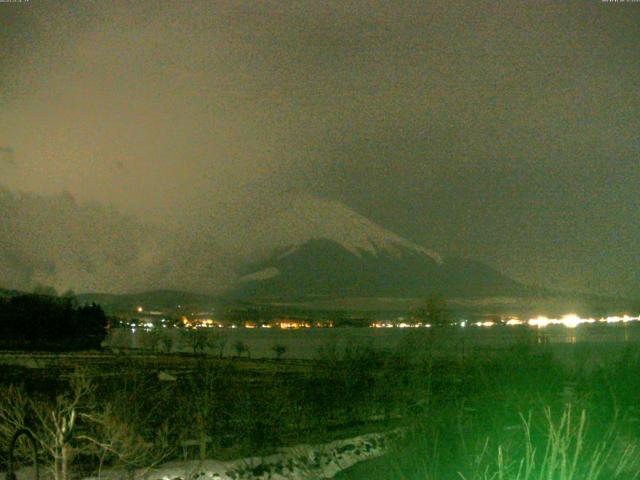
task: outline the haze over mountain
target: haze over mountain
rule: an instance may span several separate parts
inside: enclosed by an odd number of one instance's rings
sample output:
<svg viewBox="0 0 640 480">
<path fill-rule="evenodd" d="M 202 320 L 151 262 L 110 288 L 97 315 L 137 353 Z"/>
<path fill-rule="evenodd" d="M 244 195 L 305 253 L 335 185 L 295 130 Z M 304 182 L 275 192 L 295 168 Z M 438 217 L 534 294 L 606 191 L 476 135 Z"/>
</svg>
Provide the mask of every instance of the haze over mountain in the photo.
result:
<svg viewBox="0 0 640 480">
<path fill-rule="evenodd" d="M 16 193 L 0 188 L 0 287 L 29 290 L 38 285 L 51 285 L 60 291 L 71 289 L 77 292 L 109 292 L 120 293 L 158 288 L 175 288 L 198 291 L 204 288 L 208 291 L 219 291 L 231 277 L 230 261 L 216 244 L 209 237 L 196 236 L 193 232 L 176 230 L 143 223 L 134 217 L 125 215 L 112 208 L 94 204 L 78 204 L 70 194 L 50 196 Z"/>
<path fill-rule="evenodd" d="M 226 292 L 243 297 L 280 297 L 329 295 L 338 296 L 420 296 L 435 291 L 456 295 L 496 295 L 522 292 L 521 286 L 482 263 L 441 258 L 437 253 L 407 240 L 376 224 L 339 202 L 301 194 L 291 194 L 262 208 L 252 224 L 234 223 L 230 217 L 225 224 L 213 223 L 207 231 L 174 229 L 143 223 L 114 209 L 94 204 L 79 204 L 68 194 L 49 196 L 11 193 L 0 189 L 0 209 L 6 214 L 0 224 L 0 275 L 3 287 L 29 290 L 38 285 L 52 285 L 60 291 L 126 293 L 155 289 L 172 289 L 210 293 Z M 225 233 L 214 238 L 216 230 Z"/>
</svg>

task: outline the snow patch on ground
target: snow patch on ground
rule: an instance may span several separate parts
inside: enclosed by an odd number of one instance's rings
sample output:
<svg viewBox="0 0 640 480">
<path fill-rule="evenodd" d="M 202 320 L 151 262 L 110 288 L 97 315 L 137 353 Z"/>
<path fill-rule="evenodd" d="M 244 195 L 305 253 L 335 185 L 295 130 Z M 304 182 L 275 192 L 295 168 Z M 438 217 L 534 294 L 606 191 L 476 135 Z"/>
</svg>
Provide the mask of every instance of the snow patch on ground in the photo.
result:
<svg viewBox="0 0 640 480">
<path fill-rule="evenodd" d="M 333 478 L 337 473 L 350 467 L 359 462 L 385 455 L 391 442 L 402 435 L 403 431 L 398 429 L 390 432 L 366 434 L 351 438 L 318 445 L 301 445 L 279 449 L 277 453 L 261 457 L 252 457 L 226 462 L 212 460 L 200 461 L 179 461 L 166 463 L 150 470 L 140 470 L 135 473 L 135 479 L 155 480 L 312 480 Z M 122 478 L 122 472 L 102 472 L 100 480 L 116 480 Z M 87 480 L 99 480 L 95 477 Z"/>
</svg>

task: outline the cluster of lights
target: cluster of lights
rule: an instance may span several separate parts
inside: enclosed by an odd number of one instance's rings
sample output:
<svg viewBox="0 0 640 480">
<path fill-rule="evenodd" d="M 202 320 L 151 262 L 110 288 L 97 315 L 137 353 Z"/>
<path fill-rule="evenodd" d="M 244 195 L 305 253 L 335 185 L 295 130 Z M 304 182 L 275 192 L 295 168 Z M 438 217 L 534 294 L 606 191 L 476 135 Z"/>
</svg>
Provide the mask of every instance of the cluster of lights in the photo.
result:
<svg viewBox="0 0 640 480">
<path fill-rule="evenodd" d="M 374 322 L 370 324 L 370 328 L 430 328 L 431 326 L 430 324 L 421 322 L 415 323 L 411 323 L 403 322 L 397 323 L 378 321 L 379 322 Z"/>
<path fill-rule="evenodd" d="M 539 316 L 525 321 L 512 317 L 498 322 L 490 320 L 480 321 L 470 323 L 466 320 L 462 320 L 457 324 L 463 328 L 469 325 L 480 327 L 492 327 L 496 325 L 518 326 L 523 325 L 539 328 L 544 328 L 551 325 L 562 325 L 568 328 L 573 329 L 582 324 L 605 323 L 610 324 L 625 323 L 640 321 L 640 316 L 628 316 L 630 315 L 604 317 L 597 320 L 593 318 L 582 318 L 575 314 L 571 313 L 558 318 L 549 318 L 545 316 Z M 316 322 L 312 324 L 307 321 L 285 319 L 272 323 L 258 323 L 251 321 L 245 321 L 239 326 L 247 329 L 264 328 L 299 329 L 333 327 L 333 322 Z M 432 324 L 420 322 L 408 322 L 402 317 L 398 317 L 399 322 L 383 321 L 376 321 L 370 324 L 371 328 L 383 329 L 387 328 L 430 328 Z M 182 315 L 181 320 L 184 327 L 197 329 L 204 328 L 222 328 L 226 326 L 222 323 L 212 319 L 189 319 Z M 131 327 L 134 332 L 137 326 L 147 331 L 157 326 L 152 322 L 137 323 L 124 323 Z M 167 328 L 164 317 L 161 321 L 163 328 Z M 237 324 L 229 324 L 228 328 L 238 328 Z M 135 308 L 140 313 L 144 311 L 142 306 Z M 155 314 L 160 312 L 149 312 Z"/>
<path fill-rule="evenodd" d="M 626 315 L 625 315 L 621 317 L 619 316 L 612 316 L 600 319 L 600 322 L 613 323 L 617 323 L 621 322 L 626 323 L 634 321 L 640 321 L 640 317 L 633 317 Z"/>
<path fill-rule="evenodd" d="M 627 315 L 621 316 L 623 317 L 617 316 L 604 317 L 598 320 L 591 318 L 582 318 L 574 314 L 569 314 L 557 319 L 552 319 L 542 316 L 528 320 L 528 325 L 543 328 L 549 325 L 563 325 L 568 328 L 575 328 L 580 324 L 607 323 L 626 323 L 640 320 L 640 317 L 632 317 Z"/>
<path fill-rule="evenodd" d="M 495 325 L 495 322 L 491 321 L 482 321 L 484 322 L 479 321 L 477 322 L 475 322 L 474 325 L 480 327 L 491 327 Z"/>
<path fill-rule="evenodd" d="M 526 325 L 538 328 L 544 328 L 550 325 L 561 325 L 567 328 L 575 328 L 579 325 L 583 324 L 604 323 L 614 324 L 617 323 L 627 323 L 636 321 L 640 321 L 640 317 L 633 317 L 628 315 L 604 317 L 598 320 L 591 318 L 582 318 L 575 314 L 568 314 L 558 318 L 549 318 L 545 316 L 540 316 L 532 318 L 527 321 L 523 321 L 517 318 L 510 318 L 504 322 L 505 325 L 510 326 Z M 480 321 L 473 323 L 474 326 L 483 327 L 493 327 L 497 322 L 489 321 Z M 460 321 L 460 326 L 464 328 L 467 324 L 467 320 Z"/>
<path fill-rule="evenodd" d="M 276 328 L 283 329 L 306 329 L 314 327 L 317 328 L 329 328 L 333 327 L 333 322 L 317 322 L 313 324 L 307 321 L 283 320 L 276 321 L 275 323 L 260 323 L 252 321 L 245 321 L 238 324 L 234 323 L 226 325 L 222 322 L 210 319 L 188 319 L 185 315 L 181 319 L 183 327 L 196 329 L 213 328 L 230 328 L 234 329 L 238 328 L 251 329 L 255 329 L 259 328 L 268 329 Z"/>
<path fill-rule="evenodd" d="M 282 329 L 292 329 L 307 328 L 311 328 L 311 324 L 305 321 L 301 321 L 281 320 L 283 321 L 276 322 L 276 326 Z"/>
<path fill-rule="evenodd" d="M 139 321 L 124 322 L 120 324 L 124 326 L 129 327 L 134 333 L 137 328 L 143 329 L 144 331 L 148 331 L 159 327 L 163 328 L 167 328 L 167 320 L 164 318 L 160 320 L 160 326 L 158 323 L 150 321 L 138 322 Z"/>
<path fill-rule="evenodd" d="M 533 318 L 528 321 L 528 325 L 533 326 L 538 328 L 542 328 L 546 327 L 550 325 L 562 325 L 568 328 L 575 328 L 579 325 L 585 323 L 595 323 L 595 319 L 592 318 L 584 319 L 574 314 L 569 314 L 559 318 L 553 318 L 551 319 L 544 316 L 540 316 Z"/>
<path fill-rule="evenodd" d="M 181 319 L 183 326 L 186 328 L 200 329 L 205 328 L 221 328 L 225 326 L 221 323 L 212 319 L 198 319 L 190 320 L 184 315 Z"/>
</svg>

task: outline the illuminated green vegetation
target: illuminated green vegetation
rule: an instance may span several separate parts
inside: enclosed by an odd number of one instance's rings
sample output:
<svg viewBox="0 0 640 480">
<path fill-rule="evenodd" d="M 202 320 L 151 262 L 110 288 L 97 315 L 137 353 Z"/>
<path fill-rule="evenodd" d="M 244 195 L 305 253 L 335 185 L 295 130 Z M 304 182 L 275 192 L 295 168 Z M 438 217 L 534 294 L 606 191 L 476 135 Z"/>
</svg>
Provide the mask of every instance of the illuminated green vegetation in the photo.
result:
<svg viewBox="0 0 640 480">
<path fill-rule="evenodd" d="M 414 418 L 414 423 L 405 438 L 385 457 L 358 465 L 336 477 L 342 479 L 379 479 L 434 480 L 456 478 L 467 480 L 559 480 L 631 479 L 640 477 L 640 408 L 636 400 L 640 397 L 640 380 L 635 373 L 640 367 L 640 357 L 629 352 L 618 360 L 589 370 L 570 371 L 561 367 L 541 346 L 516 345 L 510 351 L 491 356 L 474 356 L 466 362 L 449 364 L 445 372 L 434 377 L 427 408 Z"/>
<path fill-rule="evenodd" d="M 320 351 L 315 361 L 295 361 L 284 358 L 252 360 L 245 356 L 223 360 L 212 354 L 156 354 L 124 356 L 104 354 L 53 356 L 38 360 L 38 367 L 3 366 L 0 405 L 0 441 L 5 446 L 15 429 L 27 424 L 39 440 L 44 463 L 54 466 L 65 445 L 57 445 L 47 431 L 51 414 L 69 414 L 71 403 L 77 411 L 75 430 L 68 437 L 70 471 L 94 472 L 108 466 L 143 467 L 159 461 L 198 458 L 228 459 L 270 453 L 280 446 L 322 442 L 369 432 L 403 428 L 404 436 L 385 457 L 363 463 L 340 474 L 340 479 L 372 479 L 559 480 L 611 478 L 630 479 L 638 469 L 636 440 L 640 434 L 640 378 L 635 374 L 640 366 L 640 358 L 631 352 L 611 364 L 585 370 L 566 369 L 551 356 L 548 346 L 523 341 L 507 349 L 468 352 L 464 357 L 446 358 L 432 355 L 433 346 L 409 338 L 396 352 L 378 352 L 356 344 L 341 352 L 329 345 Z M 80 364 L 83 373 L 73 373 Z"/>
</svg>

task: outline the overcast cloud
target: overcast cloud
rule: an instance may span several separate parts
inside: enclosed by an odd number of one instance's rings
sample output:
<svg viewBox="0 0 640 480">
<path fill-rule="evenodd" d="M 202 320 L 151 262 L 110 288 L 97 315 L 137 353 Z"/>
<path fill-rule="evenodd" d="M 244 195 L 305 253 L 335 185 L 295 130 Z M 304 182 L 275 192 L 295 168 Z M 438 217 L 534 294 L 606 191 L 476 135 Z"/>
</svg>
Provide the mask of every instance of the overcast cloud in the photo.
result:
<svg viewBox="0 0 640 480">
<path fill-rule="evenodd" d="M 0 184 L 12 190 L 53 196 L 68 191 L 79 203 L 96 201 L 173 231 L 186 226 L 223 244 L 247 248 L 242 227 L 255 216 L 255 207 L 294 189 L 339 200 L 397 233 L 444 254 L 481 259 L 522 281 L 550 286 L 635 295 L 640 284 L 640 213 L 637 187 L 640 181 L 640 3 L 564 2 L 70 2 L 0 3 L 0 145 L 11 146 L 16 161 L 10 169 L 0 160 Z"/>
</svg>

